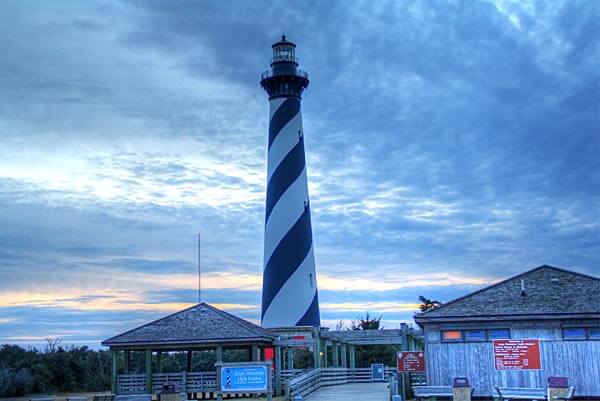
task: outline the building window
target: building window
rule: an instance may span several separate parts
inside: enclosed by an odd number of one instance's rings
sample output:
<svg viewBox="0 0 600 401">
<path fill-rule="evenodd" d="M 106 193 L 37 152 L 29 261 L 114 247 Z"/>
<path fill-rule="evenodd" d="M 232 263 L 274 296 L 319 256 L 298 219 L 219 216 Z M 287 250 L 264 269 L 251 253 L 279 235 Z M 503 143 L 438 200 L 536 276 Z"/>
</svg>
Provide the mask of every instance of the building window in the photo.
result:
<svg viewBox="0 0 600 401">
<path fill-rule="evenodd" d="M 509 339 L 510 337 L 510 330 L 508 329 L 490 329 L 492 330 L 488 330 L 488 338 L 489 340 L 500 339 Z"/>
<path fill-rule="evenodd" d="M 566 340 L 577 340 L 586 339 L 586 331 L 584 327 L 567 327 L 563 328 L 563 339 Z"/>
<path fill-rule="evenodd" d="M 450 331 L 443 331 L 442 334 L 442 341 L 453 342 L 462 341 L 462 332 L 458 330 L 454 330 Z"/>
<path fill-rule="evenodd" d="M 495 339 L 510 339 L 510 329 L 506 328 L 500 329 L 479 329 L 457 330 L 448 330 L 442 331 L 442 342 L 478 342 L 491 341 Z"/>
<path fill-rule="evenodd" d="M 589 330 L 589 338 L 595 340 L 600 340 L 600 327 L 591 327 Z"/>
<path fill-rule="evenodd" d="M 485 330 L 466 330 L 465 333 L 465 341 L 470 341 L 474 342 L 479 341 L 486 341 L 486 335 Z"/>
</svg>

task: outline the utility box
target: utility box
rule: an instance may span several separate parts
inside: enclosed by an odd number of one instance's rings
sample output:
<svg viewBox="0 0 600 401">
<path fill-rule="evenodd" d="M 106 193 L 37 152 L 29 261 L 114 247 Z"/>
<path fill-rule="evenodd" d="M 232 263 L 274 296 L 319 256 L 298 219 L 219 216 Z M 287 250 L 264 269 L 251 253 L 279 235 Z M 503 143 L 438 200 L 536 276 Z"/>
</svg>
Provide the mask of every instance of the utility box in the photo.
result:
<svg viewBox="0 0 600 401">
<path fill-rule="evenodd" d="M 571 395 L 567 377 L 558 377 L 554 376 L 548 378 L 547 397 L 548 400 L 564 399 L 568 399 L 573 396 Z"/>
<path fill-rule="evenodd" d="M 182 400 L 180 395 L 176 390 L 176 386 L 170 383 L 166 383 L 161 386 L 161 388 L 159 394 L 159 401 L 178 401 Z"/>
<path fill-rule="evenodd" d="M 453 401 L 471 401 L 471 397 L 472 391 L 468 378 L 464 377 L 455 377 L 453 383 Z"/>
</svg>

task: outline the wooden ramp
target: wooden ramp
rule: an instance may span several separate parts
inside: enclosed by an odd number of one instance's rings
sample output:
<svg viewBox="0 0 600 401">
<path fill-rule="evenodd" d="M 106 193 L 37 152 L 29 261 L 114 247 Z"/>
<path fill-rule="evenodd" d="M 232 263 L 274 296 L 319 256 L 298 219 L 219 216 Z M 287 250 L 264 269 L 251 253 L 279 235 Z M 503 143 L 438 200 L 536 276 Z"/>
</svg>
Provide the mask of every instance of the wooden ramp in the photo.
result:
<svg viewBox="0 0 600 401">
<path fill-rule="evenodd" d="M 307 401 L 389 401 L 389 397 L 388 382 L 380 382 L 378 383 L 357 383 L 338 385 L 325 387 L 311 394 L 304 399 Z"/>
</svg>

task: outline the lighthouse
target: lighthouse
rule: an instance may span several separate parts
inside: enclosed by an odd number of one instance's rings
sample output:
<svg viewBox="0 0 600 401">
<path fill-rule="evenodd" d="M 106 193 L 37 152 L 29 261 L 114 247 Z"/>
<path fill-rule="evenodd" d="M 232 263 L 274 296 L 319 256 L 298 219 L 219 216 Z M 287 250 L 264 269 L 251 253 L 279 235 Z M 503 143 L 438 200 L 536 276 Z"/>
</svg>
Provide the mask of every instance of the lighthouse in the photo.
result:
<svg viewBox="0 0 600 401">
<path fill-rule="evenodd" d="M 320 327 L 320 317 L 312 235 L 310 205 L 308 191 L 304 141 L 301 112 L 301 95 L 309 83 L 308 74 L 299 68 L 295 52 L 296 45 L 282 36 L 281 40 L 272 45 L 273 53 L 269 69 L 261 75 L 261 87 L 269 94 L 270 112 L 268 149 L 267 185 L 264 242 L 264 261 L 261 320 L 264 328 L 303 326 Z"/>
</svg>

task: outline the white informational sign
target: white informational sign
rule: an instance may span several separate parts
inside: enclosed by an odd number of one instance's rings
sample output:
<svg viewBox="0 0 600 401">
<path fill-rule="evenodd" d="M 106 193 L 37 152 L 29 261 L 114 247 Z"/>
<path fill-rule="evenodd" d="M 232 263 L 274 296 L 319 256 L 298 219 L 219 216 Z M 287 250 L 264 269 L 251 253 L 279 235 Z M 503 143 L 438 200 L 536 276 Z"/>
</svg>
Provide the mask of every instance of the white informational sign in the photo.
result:
<svg viewBox="0 0 600 401">
<path fill-rule="evenodd" d="M 226 367 L 224 366 L 221 370 L 221 391 L 245 392 L 262 391 L 268 391 L 268 371 L 267 366 L 238 366 Z"/>
</svg>

